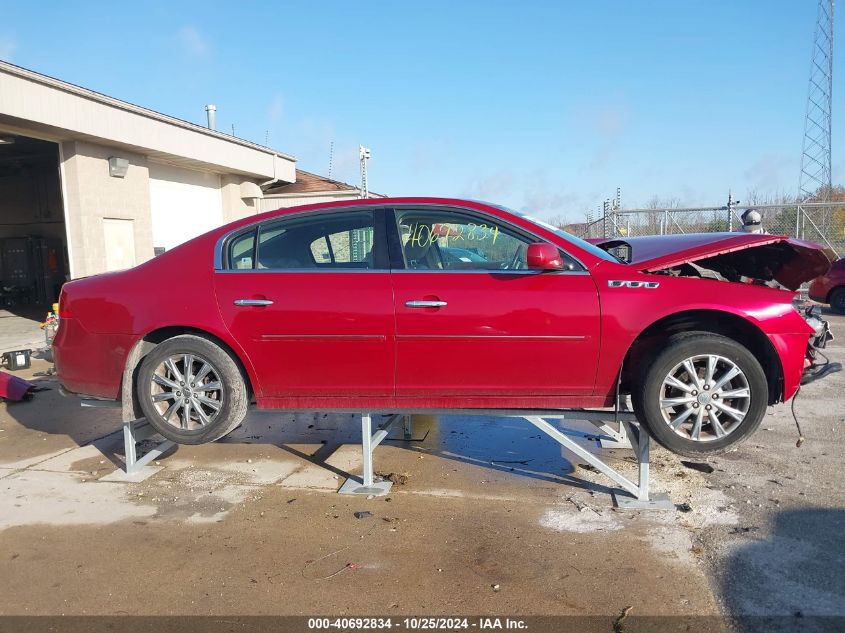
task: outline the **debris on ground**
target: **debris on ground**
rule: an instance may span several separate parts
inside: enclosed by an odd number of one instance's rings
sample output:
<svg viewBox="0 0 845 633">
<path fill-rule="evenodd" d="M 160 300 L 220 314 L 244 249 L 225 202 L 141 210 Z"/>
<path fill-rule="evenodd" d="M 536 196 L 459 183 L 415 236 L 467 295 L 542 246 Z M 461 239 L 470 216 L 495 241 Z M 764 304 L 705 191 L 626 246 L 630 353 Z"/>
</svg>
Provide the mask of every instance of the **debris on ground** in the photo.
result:
<svg viewBox="0 0 845 633">
<path fill-rule="evenodd" d="M 692 508 L 689 503 L 683 502 L 685 503 L 676 504 L 676 509 L 680 511 L 681 512 L 687 513 L 692 511 Z"/>
<path fill-rule="evenodd" d="M 409 475 L 405 473 L 393 473 L 395 472 L 386 473 L 376 472 L 375 474 L 385 480 L 388 480 L 395 484 L 400 485 L 406 485 L 409 479 Z"/>
<path fill-rule="evenodd" d="M 613 628 L 614 633 L 624 633 L 625 629 L 624 622 L 630 612 L 634 606 L 630 605 L 624 608 L 621 613 L 619 617 L 614 621 Z"/>
<path fill-rule="evenodd" d="M 681 460 L 681 464 L 687 468 L 701 472 L 706 474 L 710 474 L 714 472 L 715 468 L 709 464 L 701 462 L 694 462 L 683 460 Z"/>
<path fill-rule="evenodd" d="M 10 374 L 6 372 L 0 371 L 0 399 L 5 399 L 14 402 L 32 398 L 32 395 L 37 389 L 36 385 L 28 381 Z"/>
<path fill-rule="evenodd" d="M 368 518 L 373 516 L 372 512 L 368 511 L 355 511 L 354 514 L 355 518 L 359 519 Z"/>
<path fill-rule="evenodd" d="M 589 472 L 593 472 L 595 473 L 599 472 L 597 468 L 589 464 L 578 464 L 578 467 Z"/>
<path fill-rule="evenodd" d="M 760 529 L 755 526 L 745 526 L 741 527 L 735 527 L 729 532 L 732 534 L 740 534 L 758 531 Z"/>
<path fill-rule="evenodd" d="M 494 592 L 498 592 L 500 589 L 500 585 L 498 584 L 492 584 L 491 587 Z"/>
<path fill-rule="evenodd" d="M 568 496 L 566 500 L 573 504 L 580 513 L 586 510 L 591 508 L 584 503 L 579 501 L 572 496 Z"/>
</svg>

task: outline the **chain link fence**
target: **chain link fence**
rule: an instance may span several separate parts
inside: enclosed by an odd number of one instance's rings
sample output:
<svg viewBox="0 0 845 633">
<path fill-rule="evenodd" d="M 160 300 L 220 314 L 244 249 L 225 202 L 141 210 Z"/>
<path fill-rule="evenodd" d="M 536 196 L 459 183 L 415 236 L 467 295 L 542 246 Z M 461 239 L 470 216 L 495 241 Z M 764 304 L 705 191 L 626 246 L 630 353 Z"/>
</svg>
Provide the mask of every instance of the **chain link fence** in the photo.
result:
<svg viewBox="0 0 845 633">
<path fill-rule="evenodd" d="M 838 206 L 825 203 L 805 203 L 800 205 L 791 204 L 735 206 L 731 208 L 722 207 L 610 210 L 597 220 L 564 228 L 583 238 L 604 238 L 730 231 L 742 231 L 741 217 L 746 210 L 753 209 L 761 213 L 763 232 L 794 237 L 818 243 L 832 250 L 839 256 L 845 255 L 845 206 Z"/>
</svg>

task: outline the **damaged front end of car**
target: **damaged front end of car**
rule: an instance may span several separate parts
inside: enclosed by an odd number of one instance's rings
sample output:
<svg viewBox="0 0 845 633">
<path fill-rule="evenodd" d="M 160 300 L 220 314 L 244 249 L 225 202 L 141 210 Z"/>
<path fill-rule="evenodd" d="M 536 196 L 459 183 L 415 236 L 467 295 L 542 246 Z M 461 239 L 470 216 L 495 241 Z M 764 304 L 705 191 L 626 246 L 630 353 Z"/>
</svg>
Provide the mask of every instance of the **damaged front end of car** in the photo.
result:
<svg viewBox="0 0 845 633">
<path fill-rule="evenodd" d="M 795 308 L 813 330 L 814 334 L 810 336 L 805 357 L 805 366 L 801 381 L 802 386 L 818 380 L 832 373 L 835 373 L 842 370 L 841 363 L 832 363 L 820 350 L 824 349 L 834 338 L 828 322 L 822 318 L 821 307 L 808 301 L 796 302 Z"/>
<path fill-rule="evenodd" d="M 703 233 L 625 238 L 594 239 L 590 241 L 633 267 L 650 274 L 697 278 L 754 286 L 762 286 L 794 293 L 804 284 L 826 273 L 836 256 L 832 251 L 812 242 L 777 235 L 733 233 Z M 795 300 L 792 305 L 812 330 L 807 345 L 801 384 L 807 384 L 842 369 L 840 363 L 831 363 L 821 351 L 833 337 L 828 322 L 822 318 L 820 307 L 808 301 Z"/>
</svg>

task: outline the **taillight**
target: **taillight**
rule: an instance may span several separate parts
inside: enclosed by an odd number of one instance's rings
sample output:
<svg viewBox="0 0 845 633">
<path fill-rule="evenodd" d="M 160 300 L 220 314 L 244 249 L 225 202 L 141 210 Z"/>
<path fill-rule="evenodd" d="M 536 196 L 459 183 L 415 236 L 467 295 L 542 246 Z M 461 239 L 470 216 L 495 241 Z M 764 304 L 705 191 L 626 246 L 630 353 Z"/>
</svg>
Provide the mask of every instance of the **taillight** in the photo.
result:
<svg viewBox="0 0 845 633">
<path fill-rule="evenodd" d="M 67 295 L 64 290 L 60 293 L 59 304 L 59 308 L 58 313 L 59 319 L 72 318 L 73 314 L 69 309 L 67 303 Z"/>
</svg>

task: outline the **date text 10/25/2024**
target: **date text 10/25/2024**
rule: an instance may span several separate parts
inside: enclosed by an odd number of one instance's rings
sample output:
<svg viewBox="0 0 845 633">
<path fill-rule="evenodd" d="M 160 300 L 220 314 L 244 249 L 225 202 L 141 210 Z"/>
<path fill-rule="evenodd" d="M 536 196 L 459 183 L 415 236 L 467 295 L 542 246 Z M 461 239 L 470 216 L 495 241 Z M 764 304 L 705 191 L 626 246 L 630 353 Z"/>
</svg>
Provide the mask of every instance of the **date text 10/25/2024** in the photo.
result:
<svg viewBox="0 0 845 633">
<path fill-rule="evenodd" d="M 487 617 L 475 618 L 423 617 L 407 617 L 399 619 L 374 617 L 361 617 L 357 618 L 308 618 L 308 630 L 326 630 L 333 629 L 348 630 L 393 629 L 391 628 L 414 630 L 467 630 L 471 629 L 488 630 L 518 630 L 528 628 L 524 620 L 512 618 Z"/>
</svg>

